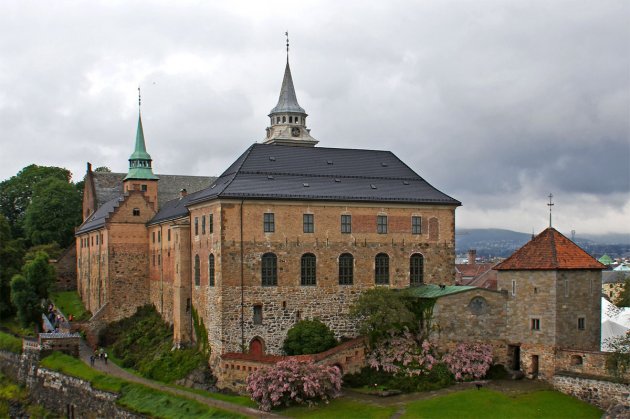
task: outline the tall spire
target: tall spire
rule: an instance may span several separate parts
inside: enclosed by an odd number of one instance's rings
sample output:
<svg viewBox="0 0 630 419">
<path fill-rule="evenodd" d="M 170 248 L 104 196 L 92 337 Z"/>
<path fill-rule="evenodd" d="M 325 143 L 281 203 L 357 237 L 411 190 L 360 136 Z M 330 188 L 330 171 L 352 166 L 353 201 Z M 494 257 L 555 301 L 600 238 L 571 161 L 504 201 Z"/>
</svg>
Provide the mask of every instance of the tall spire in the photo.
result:
<svg viewBox="0 0 630 419">
<path fill-rule="evenodd" d="M 288 32 L 285 32 L 286 38 L 286 62 L 284 75 L 278 101 L 276 105 L 269 114 L 271 126 L 267 128 L 266 144 L 298 145 L 301 146 L 314 146 L 318 141 L 311 137 L 310 130 L 306 128 L 306 117 L 308 116 L 303 108 L 298 103 L 291 72 L 289 61 L 289 43 Z"/>
<path fill-rule="evenodd" d="M 138 98 L 139 109 L 137 130 L 134 150 L 129 159 L 129 170 L 127 175 L 124 180 L 133 179 L 145 179 L 149 180 L 153 179 L 157 180 L 159 178 L 153 174 L 151 164 L 152 160 L 151 157 L 146 150 L 146 146 L 144 136 L 140 108 L 141 104 L 140 87 L 137 88 L 139 93 Z"/>
</svg>

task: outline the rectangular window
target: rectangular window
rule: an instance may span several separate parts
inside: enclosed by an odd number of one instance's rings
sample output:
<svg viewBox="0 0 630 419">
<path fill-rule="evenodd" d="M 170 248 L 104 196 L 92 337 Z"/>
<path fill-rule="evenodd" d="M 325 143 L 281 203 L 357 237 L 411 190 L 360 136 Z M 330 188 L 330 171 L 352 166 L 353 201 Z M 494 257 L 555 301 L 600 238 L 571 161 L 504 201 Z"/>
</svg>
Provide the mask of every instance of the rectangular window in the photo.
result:
<svg viewBox="0 0 630 419">
<path fill-rule="evenodd" d="M 146 184 L 142 184 L 141 187 L 141 191 L 147 191 L 147 186 Z"/>
<path fill-rule="evenodd" d="M 170 243 L 171 239 L 171 231 L 169 228 L 167 231 L 167 239 Z"/>
<path fill-rule="evenodd" d="M 204 214 L 201 219 L 202 221 L 202 235 L 205 235 L 206 233 L 206 219 Z"/>
<path fill-rule="evenodd" d="M 152 257 L 153 266 L 156 266 L 156 257 L 154 253 Z"/>
<path fill-rule="evenodd" d="M 208 216 L 209 232 L 211 235 L 213 232 L 213 214 L 209 214 Z"/>
<path fill-rule="evenodd" d="M 569 283 L 568 279 L 564 279 L 564 296 L 568 298 L 569 296 Z"/>
<path fill-rule="evenodd" d="M 387 216 L 382 215 L 378 215 L 380 216 L 377 216 L 377 233 L 382 234 L 386 234 L 387 232 Z"/>
<path fill-rule="evenodd" d="M 162 265 L 161 264 L 161 254 L 158 254 L 158 266 Z"/>
<path fill-rule="evenodd" d="M 540 319 L 536 318 L 532 318 L 531 321 L 531 330 L 535 330 L 536 331 L 540 330 Z"/>
<path fill-rule="evenodd" d="M 195 236 L 199 235 L 199 222 L 198 217 L 195 217 L 194 224 L 194 232 Z"/>
<path fill-rule="evenodd" d="M 156 232 L 158 233 L 157 235 L 158 243 L 162 242 L 161 241 L 161 231 Z"/>
<path fill-rule="evenodd" d="M 263 321 L 262 305 L 254 305 L 253 308 L 253 323 L 256 325 L 262 325 Z"/>
<path fill-rule="evenodd" d="M 152 243 L 155 243 L 156 239 L 156 234 L 154 230 L 152 233 Z"/>
<path fill-rule="evenodd" d="M 412 234 L 421 234 L 421 217 L 419 216 L 412 216 Z"/>
<path fill-rule="evenodd" d="M 96 239 L 96 245 L 100 244 L 99 243 L 99 237 L 97 234 Z"/>
<path fill-rule="evenodd" d="M 132 214 L 133 212 L 133 216 L 140 216 L 140 209 L 138 208 L 134 208 Z"/>
<path fill-rule="evenodd" d="M 513 297 L 514 296 L 516 295 L 516 281 L 514 280 L 512 280 L 512 289 L 511 293 Z"/>
<path fill-rule="evenodd" d="M 585 330 L 585 318 L 583 317 L 579 317 L 578 320 L 578 330 Z"/>
<path fill-rule="evenodd" d="M 274 213 L 265 213 L 264 216 L 264 232 L 266 233 L 275 231 L 275 228 Z"/>
<path fill-rule="evenodd" d="M 352 226 L 351 215 L 341 215 L 341 233 L 351 233 L 352 231 Z"/>
<path fill-rule="evenodd" d="M 303 232 L 306 233 L 313 233 L 314 231 L 314 215 L 312 214 L 303 214 Z"/>
</svg>

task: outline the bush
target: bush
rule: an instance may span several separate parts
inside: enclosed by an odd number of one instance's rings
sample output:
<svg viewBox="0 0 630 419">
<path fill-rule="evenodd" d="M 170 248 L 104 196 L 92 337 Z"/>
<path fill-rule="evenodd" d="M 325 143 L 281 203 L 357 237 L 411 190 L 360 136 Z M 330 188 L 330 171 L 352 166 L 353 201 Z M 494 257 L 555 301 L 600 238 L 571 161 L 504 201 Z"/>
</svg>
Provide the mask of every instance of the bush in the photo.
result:
<svg viewBox="0 0 630 419">
<path fill-rule="evenodd" d="M 368 365 L 377 370 L 381 369 L 389 373 L 408 376 L 427 374 L 437 362 L 435 349 L 431 343 L 419 334 L 415 334 L 406 329 L 400 333 L 392 331 L 387 338 L 379 340 L 368 355 L 367 360 Z"/>
<path fill-rule="evenodd" d="M 454 377 L 447 367 L 444 363 L 437 363 L 433 367 L 426 375 L 415 375 L 411 376 L 399 374 L 388 373 L 382 370 L 378 370 L 368 367 L 362 368 L 360 372 L 356 374 L 348 374 L 343 377 L 344 386 L 352 387 L 365 387 L 372 388 L 377 385 L 386 390 L 397 390 L 408 393 L 422 391 L 431 391 L 446 387 L 454 383 Z"/>
<path fill-rule="evenodd" d="M 443 361 L 447 364 L 450 371 L 455 375 L 455 379 L 459 381 L 482 378 L 486 373 L 492 364 L 492 346 L 488 344 L 468 343 L 459 343 L 453 352 L 447 354 L 443 357 Z"/>
<path fill-rule="evenodd" d="M 490 379 L 494 379 L 499 380 L 508 378 L 508 372 L 503 364 L 495 364 L 490 367 L 485 376 L 485 378 Z"/>
<path fill-rule="evenodd" d="M 311 354 L 323 352 L 337 345 L 337 341 L 334 336 L 334 334 L 325 324 L 315 318 L 314 320 L 303 320 L 296 323 L 288 332 L 283 345 L 283 349 L 287 355 L 292 355 Z"/>
<path fill-rule="evenodd" d="M 310 363 L 288 360 L 279 362 L 272 367 L 261 369 L 250 374 L 247 379 L 247 390 L 253 400 L 258 403 L 260 410 L 269 411 L 274 407 L 308 403 L 310 406 L 318 401 L 327 401 L 340 396 L 341 384 L 341 374 L 338 367 L 317 365 Z"/>
</svg>

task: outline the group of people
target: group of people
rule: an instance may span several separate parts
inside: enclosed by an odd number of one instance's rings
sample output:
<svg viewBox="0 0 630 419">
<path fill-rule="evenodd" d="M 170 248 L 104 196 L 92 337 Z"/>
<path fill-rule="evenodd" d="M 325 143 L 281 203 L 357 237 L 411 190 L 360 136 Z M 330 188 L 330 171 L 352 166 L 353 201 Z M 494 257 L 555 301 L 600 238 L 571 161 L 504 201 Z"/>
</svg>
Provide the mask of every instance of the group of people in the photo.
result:
<svg viewBox="0 0 630 419">
<path fill-rule="evenodd" d="M 57 310 L 54 304 L 50 303 L 48 307 L 48 312 L 46 316 L 53 329 L 48 331 L 56 333 L 60 332 L 60 326 L 68 326 L 66 322 L 74 320 L 72 314 L 69 315 L 68 320 Z"/>
<path fill-rule="evenodd" d="M 108 360 L 108 356 L 104 349 L 102 347 L 94 350 L 94 354 L 90 355 L 90 365 L 94 367 L 96 359 L 100 359 L 101 360 L 107 365 Z"/>
</svg>

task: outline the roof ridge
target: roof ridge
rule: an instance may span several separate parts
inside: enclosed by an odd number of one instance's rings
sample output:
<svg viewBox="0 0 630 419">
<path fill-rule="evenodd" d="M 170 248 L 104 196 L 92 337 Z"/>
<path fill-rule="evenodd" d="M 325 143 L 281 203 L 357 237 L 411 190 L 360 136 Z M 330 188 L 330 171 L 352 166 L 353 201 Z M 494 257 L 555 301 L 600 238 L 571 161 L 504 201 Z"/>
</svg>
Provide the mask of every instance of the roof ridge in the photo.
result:
<svg viewBox="0 0 630 419">
<path fill-rule="evenodd" d="M 558 267 L 559 265 L 555 240 L 555 236 L 554 231 L 556 230 L 551 227 L 549 227 L 550 233 L 551 248 L 552 258 L 552 266 Z"/>
<path fill-rule="evenodd" d="M 291 176 L 309 177 L 328 178 L 326 177 L 335 178 L 362 179 L 372 179 L 395 180 L 424 181 L 422 182 L 429 183 L 418 175 L 415 177 L 402 177 L 398 176 L 394 177 L 376 176 L 362 176 L 326 174 L 303 174 L 287 172 L 259 171 L 249 170 L 241 170 L 236 173 L 247 174 L 274 175 Z"/>
</svg>

